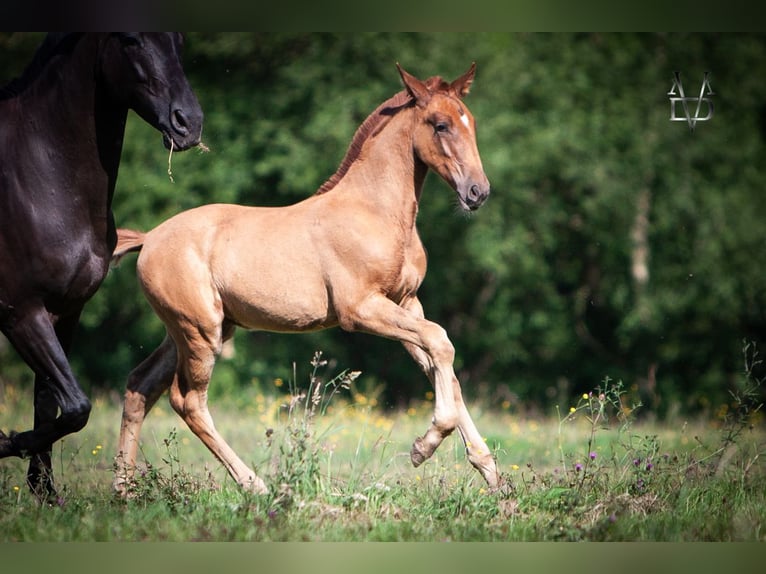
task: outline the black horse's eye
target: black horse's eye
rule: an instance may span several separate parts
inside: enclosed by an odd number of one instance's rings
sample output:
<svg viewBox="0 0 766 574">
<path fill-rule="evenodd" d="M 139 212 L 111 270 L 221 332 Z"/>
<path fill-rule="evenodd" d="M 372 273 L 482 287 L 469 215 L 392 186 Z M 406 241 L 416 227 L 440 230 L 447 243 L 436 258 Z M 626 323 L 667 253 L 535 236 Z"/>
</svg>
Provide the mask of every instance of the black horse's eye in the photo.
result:
<svg viewBox="0 0 766 574">
<path fill-rule="evenodd" d="M 116 35 L 120 41 L 120 42 L 123 47 L 137 47 L 141 45 L 140 39 L 137 35 L 129 33 L 120 33 Z"/>
</svg>

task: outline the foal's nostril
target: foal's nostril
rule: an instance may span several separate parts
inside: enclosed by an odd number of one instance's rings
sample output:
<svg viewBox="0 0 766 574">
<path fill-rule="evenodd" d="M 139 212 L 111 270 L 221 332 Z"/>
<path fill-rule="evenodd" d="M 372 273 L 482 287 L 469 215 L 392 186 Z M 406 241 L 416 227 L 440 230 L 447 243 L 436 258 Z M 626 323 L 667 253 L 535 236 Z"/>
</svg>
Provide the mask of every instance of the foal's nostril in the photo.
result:
<svg viewBox="0 0 766 574">
<path fill-rule="evenodd" d="M 171 114 L 171 125 L 175 131 L 182 135 L 187 135 L 189 132 L 188 121 L 185 115 L 181 109 L 174 109 Z"/>
<path fill-rule="evenodd" d="M 480 198 L 481 194 L 479 187 L 475 184 L 473 185 L 472 185 L 469 191 L 469 197 L 473 200 L 475 201 Z"/>
</svg>

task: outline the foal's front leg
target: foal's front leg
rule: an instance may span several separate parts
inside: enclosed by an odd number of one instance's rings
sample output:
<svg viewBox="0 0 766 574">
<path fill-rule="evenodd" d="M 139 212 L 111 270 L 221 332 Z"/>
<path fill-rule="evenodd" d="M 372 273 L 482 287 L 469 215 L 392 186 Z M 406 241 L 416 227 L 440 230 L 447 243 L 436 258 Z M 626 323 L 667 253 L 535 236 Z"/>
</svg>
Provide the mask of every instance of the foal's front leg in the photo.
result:
<svg viewBox="0 0 766 574">
<path fill-rule="evenodd" d="M 458 415 L 458 431 L 464 443 L 469 461 L 481 474 L 491 488 L 497 488 L 500 483 L 500 479 L 495 459 L 475 425 L 463 400 L 460 384 L 453 372 L 452 390 Z M 420 348 L 405 341 L 404 346 L 434 385 L 434 368 L 428 355 Z M 412 462 L 416 467 L 430 456 L 420 447 L 422 439 L 416 439 L 411 454 Z M 422 306 L 417 298 L 413 298 L 402 305 L 417 317 L 423 317 L 423 311 Z"/>
<path fill-rule="evenodd" d="M 427 320 L 420 314 L 408 311 L 381 295 L 375 295 L 366 300 L 341 320 L 341 327 L 347 330 L 357 330 L 399 340 L 409 349 L 417 349 L 417 353 L 424 358 L 420 362 L 433 384 L 435 396 L 432 423 L 424 435 L 416 439 L 411 454 L 413 464 L 417 466 L 432 455 L 441 443 L 460 423 L 461 417 L 452 383 L 457 380 L 453 370 L 454 348 L 443 328 L 437 324 Z"/>
</svg>

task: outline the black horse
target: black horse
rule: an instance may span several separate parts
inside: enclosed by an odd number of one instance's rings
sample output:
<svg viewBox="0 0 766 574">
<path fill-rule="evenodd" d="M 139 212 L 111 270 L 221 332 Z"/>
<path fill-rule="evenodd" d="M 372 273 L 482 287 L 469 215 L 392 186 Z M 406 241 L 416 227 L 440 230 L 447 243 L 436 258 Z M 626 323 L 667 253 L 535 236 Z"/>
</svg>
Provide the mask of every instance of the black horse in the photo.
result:
<svg viewBox="0 0 766 574">
<path fill-rule="evenodd" d="M 0 329 L 34 372 L 34 430 L 6 435 L 0 430 L 0 458 L 14 456 L 31 458 L 26 481 L 40 499 L 55 494 L 50 459 L 52 444 L 67 434 L 83 429 L 92 407 L 70 368 L 66 355 L 84 305 L 104 280 L 117 237 L 111 209 L 129 107 L 161 133 L 167 149 L 184 150 L 200 143 L 203 112 L 184 74 L 181 62 L 182 36 L 174 33 L 106 34 L 57 34 L 47 36 L 23 74 L 0 89 Z"/>
</svg>

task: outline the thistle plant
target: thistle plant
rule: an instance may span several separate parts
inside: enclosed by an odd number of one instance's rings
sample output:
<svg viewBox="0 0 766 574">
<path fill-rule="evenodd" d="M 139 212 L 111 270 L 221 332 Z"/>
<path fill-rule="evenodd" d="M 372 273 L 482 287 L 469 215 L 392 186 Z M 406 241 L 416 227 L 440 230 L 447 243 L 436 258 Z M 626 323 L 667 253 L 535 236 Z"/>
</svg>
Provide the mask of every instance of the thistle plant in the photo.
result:
<svg viewBox="0 0 766 574">
<path fill-rule="evenodd" d="M 322 435 L 330 428 L 318 432 L 315 424 L 318 417 L 324 416 L 333 398 L 343 390 L 348 390 L 361 373 L 357 371 L 344 370 L 327 382 L 322 381 L 320 371 L 327 366 L 327 360 L 323 359 L 321 351 L 316 351 L 310 363 L 312 368 L 307 389 L 298 388 L 297 369 L 293 363 L 293 378 L 288 387 L 289 395 L 282 409 L 286 412 L 286 425 L 282 428 L 266 430 L 267 447 L 274 449 L 271 460 L 272 472 L 271 482 L 278 488 L 277 498 L 287 500 L 297 493 L 309 496 L 316 494 L 319 490 L 321 479 L 320 456 Z"/>
<path fill-rule="evenodd" d="M 583 491 L 586 481 L 595 479 L 594 469 L 598 468 L 600 464 L 596 440 L 597 433 L 602 430 L 608 430 L 615 420 L 619 424 L 618 435 L 624 434 L 631 424 L 634 413 L 641 406 L 640 402 L 629 407 L 624 404 L 625 389 L 622 381 L 613 382 L 608 375 L 594 391 L 582 394 L 575 406 L 570 407 L 566 415 L 562 417 L 557 404 L 556 408 L 559 420 L 558 431 L 558 446 L 565 477 L 573 472 L 574 478 L 571 482 L 571 486 L 575 487 L 578 493 Z M 579 416 L 584 416 L 589 428 L 586 447 L 582 456 L 571 455 L 577 460 L 568 471 L 567 458 L 563 448 L 563 429 L 565 424 L 571 423 Z"/>
</svg>

